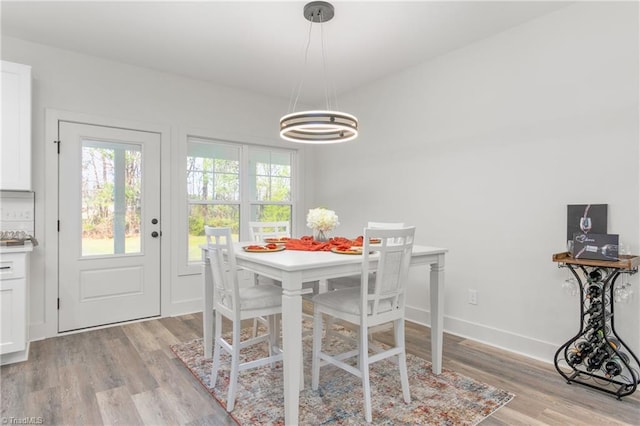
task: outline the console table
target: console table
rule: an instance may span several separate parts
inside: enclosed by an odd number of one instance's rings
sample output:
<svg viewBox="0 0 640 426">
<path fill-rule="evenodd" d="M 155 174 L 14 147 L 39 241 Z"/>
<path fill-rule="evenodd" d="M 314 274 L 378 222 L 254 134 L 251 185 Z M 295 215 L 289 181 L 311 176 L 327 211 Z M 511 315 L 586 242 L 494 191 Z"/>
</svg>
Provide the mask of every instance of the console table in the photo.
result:
<svg viewBox="0 0 640 426">
<path fill-rule="evenodd" d="M 638 358 L 617 334 L 614 321 L 614 288 L 616 281 L 621 274 L 636 274 L 640 261 L 640 256 L 623 256 L 617 261 L 608 261 L 581 259 L 575 259 L 567 252 L 554 254 L 552 259 L 561 267 L 567 268 L 575 278 L 579 287 L 580 303 L 580 328 L 577 334 L 560 347 L 555 354 L 554 361 L 556 369 L 569 383 L 576 383 L 615 395 L 618 399 L 634 393 L 640 383 L 640 362 Z"/>
</svg>

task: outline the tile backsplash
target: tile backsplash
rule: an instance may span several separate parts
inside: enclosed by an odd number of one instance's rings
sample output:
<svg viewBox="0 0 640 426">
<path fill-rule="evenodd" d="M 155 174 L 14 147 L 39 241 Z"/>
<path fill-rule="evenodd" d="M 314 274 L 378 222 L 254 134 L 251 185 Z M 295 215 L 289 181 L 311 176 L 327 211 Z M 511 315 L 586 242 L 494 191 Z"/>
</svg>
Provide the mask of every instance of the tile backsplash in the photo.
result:
<svg viewBox="0 0 640 426">
<path fill-rule="evenodd" d="M 22 239 L 34 237 L 35 225 L 35 193 L 24 191 L 10 191 L 2 190 L 0 193 L 0 239 L 11 239 L 15 238 Z"/>
</svg>

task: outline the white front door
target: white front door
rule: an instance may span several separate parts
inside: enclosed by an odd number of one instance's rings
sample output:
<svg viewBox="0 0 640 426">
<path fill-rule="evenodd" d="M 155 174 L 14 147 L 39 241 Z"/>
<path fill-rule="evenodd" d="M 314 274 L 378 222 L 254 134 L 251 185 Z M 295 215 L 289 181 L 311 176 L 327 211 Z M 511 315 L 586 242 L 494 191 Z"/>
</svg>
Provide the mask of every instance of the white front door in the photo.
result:
<svg viewBox="0 0 640 426">
<path fill-rule="evenodd" d="M 156 133 L 60 121 L 59 126 L 60 151 L 59 156 L 59 332 L 160 315 L 160 135 Z"/>
</svg>

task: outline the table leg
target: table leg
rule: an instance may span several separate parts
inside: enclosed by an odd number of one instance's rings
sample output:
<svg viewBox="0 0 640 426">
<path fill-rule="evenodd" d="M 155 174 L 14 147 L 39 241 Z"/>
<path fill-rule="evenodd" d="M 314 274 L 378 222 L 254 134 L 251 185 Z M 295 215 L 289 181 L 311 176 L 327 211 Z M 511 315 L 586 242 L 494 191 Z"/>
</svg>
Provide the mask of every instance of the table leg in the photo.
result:
<svg viewBox="0 0 640 426">
<path fill-rule="evenodd" d="M 213 279 L 209 262 L 209 259 L 207 255 L 208 251 L 203 249 L 203 317 L 204 357 L 208 359 L 212 358 L 213 325 L 214 321 L 213 302 Z"/>
<path fill-rule="evenodd" d="M 442 370 L 443 325 L 444 297 L 444 255 L 439 255 L 437 263 L 431 264 L 430 279 L 430 298 L 431 320 L 432 371 L 436 375 L 441 374 Z"/>
<path fill-rule="evenodd" d="M 301 277 L 284 276 L 282 283 L 283 290 L 282 303 L 283 351 L 285 425 L 297 425 L 299 413 L 299 399 L 302 365 L 302 287 Z"/>
</svg>

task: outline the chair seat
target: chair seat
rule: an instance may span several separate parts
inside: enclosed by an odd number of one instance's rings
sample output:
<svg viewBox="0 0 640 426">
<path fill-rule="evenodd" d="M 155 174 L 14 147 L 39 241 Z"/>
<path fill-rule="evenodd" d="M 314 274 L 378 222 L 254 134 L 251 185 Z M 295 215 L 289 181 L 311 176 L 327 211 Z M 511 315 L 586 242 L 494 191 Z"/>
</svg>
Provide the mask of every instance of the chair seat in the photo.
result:
<svg viewBox="0 0 640 426">
<path fill-rule="evenodd" d="M 239 289 L 240 301 L 240 309 L 244 310 L 261 309 L 281 306 L 282 294 L 282 288 L 273 285 L 265 284 L 264 285 L 252 286 Z"/>
<path fill-rule="evenodd" d="M 355 288 L 359 288 L 361 283 L 361 279 L 360 275 L 356 275 L 352 276 L 336 278 L 327 280 L 328 287 L 328 291 L 331 291 L 341 289 Z"/>
<path fill-rule="evenodd" d="M 360 288 L 350 288 L 346 289 L 341 289 L 319 294 L 313 297 L 312 300 L 321 309 L 322 306 L 327 306 L 334 310 L 354 315 L 359 315 L 361 303 L 360 296 Z M 379 310 L 383 312 L 391 309 L 392 305 L 390 300 L 380 300 L 379 305 Z M 369 310 L 368 315 L 370 315 L 372 311 L 372 307 L 370 304 L 368 310 Z"/>
</svg>

